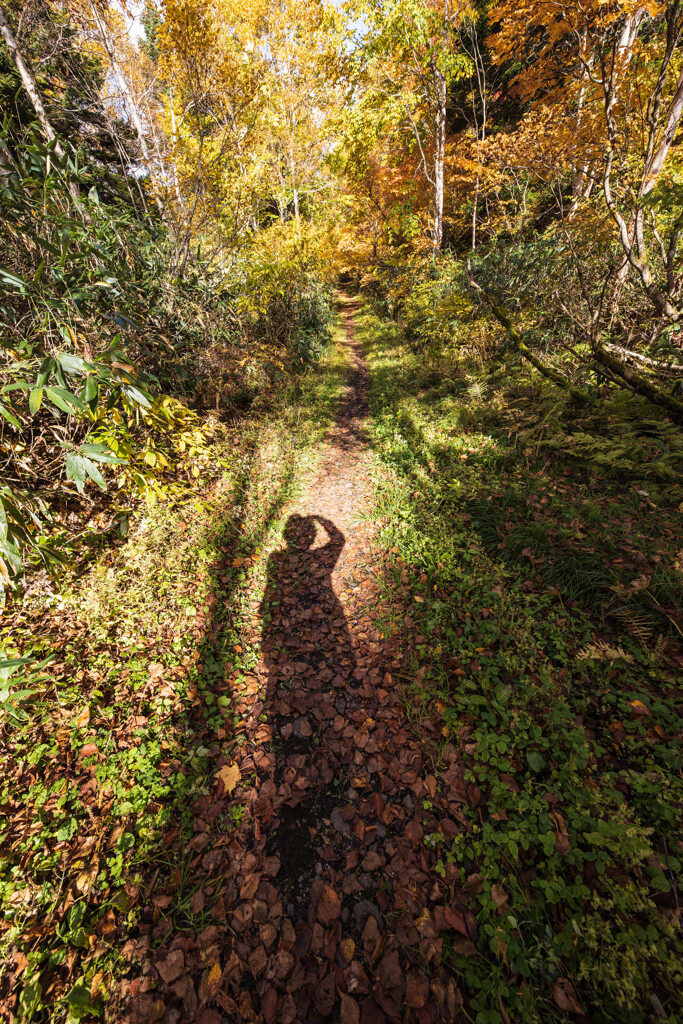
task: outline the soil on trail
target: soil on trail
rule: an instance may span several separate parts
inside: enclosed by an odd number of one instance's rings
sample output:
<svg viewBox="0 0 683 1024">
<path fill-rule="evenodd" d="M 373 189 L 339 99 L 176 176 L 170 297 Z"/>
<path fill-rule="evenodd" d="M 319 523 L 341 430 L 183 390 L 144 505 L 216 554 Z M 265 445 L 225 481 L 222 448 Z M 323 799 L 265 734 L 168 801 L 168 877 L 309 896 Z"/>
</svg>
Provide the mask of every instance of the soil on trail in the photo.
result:
<svg viewBox="0 0 683 1024">
<path fill-rule="evenodd" d="M 375 573 L 383 558 L 373 539 L 369 446 L 366 438 L 367 374 L 348 305 L 344 315 L 351 360 L 347 391 L 307 492 L 287 514 L 286 549 L 271 556 L 262 605 L 262 658 L 240 709 L 248 712 L 245 738 L 236 756 L 242 784 L 228 800 L 221 781 L 212 797 L 200 797 L 194 807 L 196 834 L 190 869 L 198 886 L 194 899 L 206 907 L 205 926 L 198 934 L 175 933 L 162 920 L 150 937 L 142 976 L 130 983 L 128 1020 L 218 1024 L 222 1021 L 274 1024 L 372 1024 L 453 1019 L 462 1001 L 453 979 L 442 966 L 443 929 L 454 930 L 451 947 L 469 943 L 474 921 L 460 902 L 453 876 L 434 872 L 435 856 L 423 840 L 427 831 L 451 840 L 459 828 L 467 791 L 455 753 L 444 775 L 449 795 L 440 795 L 429 763 L 437 746 L 427 735 L 418 736 L 407 721 L 394 639 L 388 641 L 378 630 L 380 592 Z M 221 835 L 215 820 L 233 805 L 245 805 L 243 824 L 229 835 Z"/>
</svg>

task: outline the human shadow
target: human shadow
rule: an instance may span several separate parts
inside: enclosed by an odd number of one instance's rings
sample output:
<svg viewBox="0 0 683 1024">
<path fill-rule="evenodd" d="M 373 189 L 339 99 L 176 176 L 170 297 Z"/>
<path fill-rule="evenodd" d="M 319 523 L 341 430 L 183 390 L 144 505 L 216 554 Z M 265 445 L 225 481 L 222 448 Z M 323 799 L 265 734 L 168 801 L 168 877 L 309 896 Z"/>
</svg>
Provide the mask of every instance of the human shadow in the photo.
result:
<svg viewBox="0 0 683 1024">
<path fill-rule="evenodd" d="M 355 668 L 354 648 L 343 608 L 333 589 L 331 575 L 344 547 L 345 535 L 329 520 L 317 515 L 304 516 L 292 515 L 283 530 L 287 549 L 274 553 L 269 559 L 266 585 L 260 609 L 263 625 L 262 655 L 268 672 L 268 693 L 270 700 L 277 699 L 283 686 L 290 695 L 283 704 L 301 712 L 306 709 L 307 693 L 344 685 Z M 327 535 L 327 543 L 315 547 L 318 523 Z"/>
<path fill-rule="evenodd" d="M 261 606 L 263 629 L 261 651 L 268 678 L 265 709 L 272 729 L 273 777 L 278 790 L 279 822 L 268 838 L 268 852 L 279 855 L 282 864 L 279 880 L 295 905 L 298 890 L 302 898 L 300 910 L 305 911 L 304 895 L 315 852 L 310 830 L 327 806 L 338 803 L 331 786 L 343 760 L 341 744 L 328 739 L 331 721 L 336 714 L 344 714 L 352 699 L 350 692 L 358 685 L 354 677 L 357 661 L 344 610 L 332 587 L 332 574 L 346 542 L 343 534 L 330 520 L 318 515 L 290 516 L 283 533 L 287 548 L 272 555 L 269 561 L 266 586 Z M 320 526 L 327 541 L 316 546 Z"/>
</svg>

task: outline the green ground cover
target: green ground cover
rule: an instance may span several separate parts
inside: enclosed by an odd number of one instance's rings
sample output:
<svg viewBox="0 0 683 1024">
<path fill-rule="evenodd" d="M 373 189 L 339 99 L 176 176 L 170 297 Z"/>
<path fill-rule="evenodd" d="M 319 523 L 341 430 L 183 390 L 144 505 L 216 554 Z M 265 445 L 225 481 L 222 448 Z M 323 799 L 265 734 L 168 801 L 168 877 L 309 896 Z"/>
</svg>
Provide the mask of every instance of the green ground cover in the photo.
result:
<svg viewBox="0 0 683 1024">
<path fill-rule="evenodd" d="M 356 324 L 370 364 L 374 443 L 379 464 L 377 500 L 384 524 L 383 542 L 396 554 L 386 585 L 412 595 L 406 646 L 421 681 L 410 688 L 415 717 L 442 710 L 442 745 L 453 744 L 468 764 L 470 828 L 448 844 L 439 833 L 424 838 L 438 853 L 437 870 L 467 886 L 477 913 L 476 953 L 450 952 L 450 964 L 469 995 L 470 1018 L 479 1022 L 548 1022 L 580 1018 L 603 1024 L 682 1019 L 683 961 L 678 921 L 682 863 L 681 702 L 681 447 L 674 428 L 630 403 L 627 420 L 624 396 L 601 401 L 600 411 L 571 412 L 552 388 L 519 364 L 484 370 L 473 357 L 436 362 L 406 346 L 396 325 L 365 309 Z M 393 627 L 406 633 L 404 619 Z"/>
</svg>

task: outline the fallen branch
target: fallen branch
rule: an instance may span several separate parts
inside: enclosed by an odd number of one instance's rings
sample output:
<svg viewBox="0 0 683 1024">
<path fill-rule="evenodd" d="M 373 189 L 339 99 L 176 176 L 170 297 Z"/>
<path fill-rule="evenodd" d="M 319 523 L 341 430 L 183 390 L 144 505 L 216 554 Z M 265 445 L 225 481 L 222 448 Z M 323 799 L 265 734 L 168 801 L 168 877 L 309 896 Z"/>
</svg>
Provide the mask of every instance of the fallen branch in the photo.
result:
<svg viewBox="0 0 683 1024">
<path fill-rule="evenodd" d="M 683 422 L 683 403 L 656 387 L 647 379 L 610 354 L 604 347 L 597 346 L 593 349 L 592 354 L 594 360 L 607 368 L 615 375 L 620 378 L 635 392 L 654 404 L 664 408 L 674 417 L 677 422 Z"/>
<path fill-rule="evenodd" d="M 658 375 L 663 376 L 671 376 L 676 377 L 683 376 L 683 364 L 668 363 L 650 358 L 639 353 L 621 347 L 613 343 L 603 344 L 603 348 L 611 352 L 617 353 L 625 360 L 633 360 L 638 361 Z"/>
<path fill-rule="evenodd" d="M 468 258 L 467 269 L 469 283 L 482 297 L 500 323 L 506 330 L 520 355 L 533 365 L 543 376 L 552 381 L 555 385 L 568 392 L 574 400 L 582 404 L 586 404 L 590 401 L 589 396 L 569 383 L 566 378 L 540 360 L 525 343 L 514 325 L 508 312 L 493 299 L 475 280 L 472 272 L 470 260 Z"/>
</svg>

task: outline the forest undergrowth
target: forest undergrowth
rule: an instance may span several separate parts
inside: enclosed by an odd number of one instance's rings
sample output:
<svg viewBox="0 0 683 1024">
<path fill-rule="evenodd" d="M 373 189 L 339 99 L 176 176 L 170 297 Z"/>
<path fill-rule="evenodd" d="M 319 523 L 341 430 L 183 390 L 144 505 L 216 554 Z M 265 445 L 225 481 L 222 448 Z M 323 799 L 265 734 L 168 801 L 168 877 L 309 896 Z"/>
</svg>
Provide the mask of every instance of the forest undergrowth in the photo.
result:
<svg viewBox="0 0 683 1024">
<path fill-rule="evenodd" d="M 464 955 L 444 939 L 444 957 L 469 993 L 470 1017 L 478 1022 L 581 1019 L 598 1023 L 680 1019 L 682 945 L 677 929 L 681 883 L 681 651 L 680 448 L 671 425 L 624 406 L 620 395 L 578 413 L 515 359 L 490 367 L 472 349 L 430 359 L 407 343 L 398 325 L 367 306 L 356 323 L 370 365 L 373 444 L 384 475 L 378 479 L 377 500 L 385 544 L 396 558 L 386 584 L 406 597 L 406 614 L 392 623 L 411 661 L 409 701 L 416 731 L 436 706 L 442 715 L 442 769 L 454 747 L 466 764 L 468 828 L 449 843 L 441 833 L 425 834 L 424 844 L 438 854 L 436 873 L 470 893 L 477 920 L 474 946 Z"/>
<path fill-rule="evenodd" d="M 316 446 L 328 426 L 345 379 L 344 353 L 332 342 L 317 367 L 294 376 L 256 412 L 246 413 L 216 440 L 213 455 L 224 468 L 205 488 L 133 512 L 127 542 L 107 545 L 52 588 L 46 576 L 1 623 L 0 644 L 8 657 L 30 658 L 34 672 L 31 699 L 12 691 L 11 734 L 5 747 L 0 778 L 0 900 L 6 911 L 0 929 L 0 956 L 9 970 L 4 975 L 5 1010 L 19 1020 L 75 1020 L 102 1013 L 125 969 L 128 937 L 146 932 L 163 917 L 181 931 L 193 927 L 199 934 L 212 918 L 194 879 L 192 805 L 212 782 L 217 754 L 227 758 L 241 731 L 234 690 L 258 658 L 252 632 L 266 568 L 261 555 L 276 543 L 282 511 L 316 461 Z M 149 893 L 170 877 L 175 881 L 175 900 L 149 902 Z M 241 818 L 235 811 L 223 824 L 227 838 Z"/>
</svg>

